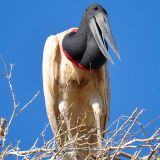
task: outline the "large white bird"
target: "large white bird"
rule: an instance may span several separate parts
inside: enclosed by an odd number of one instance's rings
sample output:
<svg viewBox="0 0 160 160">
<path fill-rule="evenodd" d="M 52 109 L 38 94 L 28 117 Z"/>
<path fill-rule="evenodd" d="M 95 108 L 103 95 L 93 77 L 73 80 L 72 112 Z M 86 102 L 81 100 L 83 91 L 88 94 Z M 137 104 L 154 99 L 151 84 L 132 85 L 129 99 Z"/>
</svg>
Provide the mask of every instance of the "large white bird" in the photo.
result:
<svg viewBox="0 0 160 160">
<path fill-rule="evenodd" d="M 102 137 L 109 115 L 110 100 L 109 77 L 107 65 L 107 61 L 113 62 L 108 52 L 108 44 L 119 59 L 120 56 L 111 32 L 106 11 L 100 4 L 93 4 L 86 9 L 79 28 L 72 28 L 56 35 L 52 35 L 46 40 L 43 57 L 43 79 L 44 93 L 47 112 L 50 124 L 55 137 L 61 134 L 60 139 L 56 141 L 60 147 L 64 146 L 68 140 L 77 140 L 69 147 L 79 148 L 88 147 L 88 149 L 77 149 L 73 159 L 82 159 L 87 157 L 90 151 L 90 147 L 102 147 Z M 62 118 L 64 122 L 62 125 Z"/>
</svg>

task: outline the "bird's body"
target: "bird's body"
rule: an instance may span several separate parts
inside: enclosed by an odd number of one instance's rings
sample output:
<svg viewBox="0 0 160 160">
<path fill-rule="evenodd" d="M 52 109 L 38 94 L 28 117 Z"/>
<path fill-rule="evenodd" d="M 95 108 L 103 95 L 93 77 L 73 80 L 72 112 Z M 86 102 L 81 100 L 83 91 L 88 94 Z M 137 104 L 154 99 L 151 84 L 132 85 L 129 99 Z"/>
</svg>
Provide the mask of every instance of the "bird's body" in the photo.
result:
<svg viewBox="0 0 160 160">
<path fill-rule="evenodd" d="M 109 115 L 110 96 L 109 81 L 109 77 L 107 65 L 105 56 L 101 49 L 99 49 L 101 44 L 97 44 L 97 41 L 94 34 L 92 34 L 94 28 L 89 29 L 88 26 L 85 26 L 85 20 L 83 19 L 79 29 L 73 28 L 70 29 L 48 38 L 45 45 L 43 59 L 43 78 L 44 92 L 47 111 L 51 127 L 54 133 L 55 137 L 59 134 L 61 135 L 58 141 L 58 145 L 61 147 L 65 145 L 68 140 L 72 140 L 74 143 L 70 146 L 76 148 L 85 147 L 94 147 L 96 146 L 101 147 L 101 136 L 105 128 Z M 76 154 L 80 157 L 86 158 L 89 153 L 89 148 L 86 150 L 78 150 Z M 61 116 L 65 123 L 62 124 L 62 121 Z M 101 10 L 101 6 L 97 5 Z M 101 36 L 104 35 L 102 31 Z M 73 141 L 76 139 L 76 142 Z"/>
<path fill-rule="evenodd" d="M 87 129 L 81 133 L 79 133 L 79 137 L 87 133 L 94 127 L 95 123 L 95 119 L 93 110 L 91 104 L 93 100 L 99 98 L 102 103 L 101 114 L 102 114 L 101 119 L 101 129 L 104 130 L 105 128 L 106 122 L 109 112 L 109 99 L 110 101 L 109 83 L 107 65 L 97 70 L 91 71 L 79 68 L 74 64 L 68 60 L 64 53 L 62 46 L 62 41 L 65 35 L 73 30 L 73 28 L 54 36 L 49 37 L 46 43 L 50 47 L 46 46 L 45 47 L 43 61 L 43 70 L 44 90 L 47 106 L 47 111 L 52 129 L 55 134 L 58 130 L 57 126 L 61 123 L 59 107 L 58 106 L 65 100 L 67 103 L 68 109 L 72 110 L 67 112 L 71 118 L 70 122 L 71 128 L 80 125 L 81 121 L 80 119 L 83 119 L 83 124 L 86 125 L 79 130 Z M 88 141 L 91 143 L 96 143 L 97 139 L 95 135 L 90 137 Z M 79 128 L 73 130 L 72 133 L 73 137 L 78 132 Z M 63 140 L 61 146 L 64 144 Z M 96 131 L 92 133 L 94 135 Z M 79 122 L 77 123 L 78 118 Z"/>
</svg>

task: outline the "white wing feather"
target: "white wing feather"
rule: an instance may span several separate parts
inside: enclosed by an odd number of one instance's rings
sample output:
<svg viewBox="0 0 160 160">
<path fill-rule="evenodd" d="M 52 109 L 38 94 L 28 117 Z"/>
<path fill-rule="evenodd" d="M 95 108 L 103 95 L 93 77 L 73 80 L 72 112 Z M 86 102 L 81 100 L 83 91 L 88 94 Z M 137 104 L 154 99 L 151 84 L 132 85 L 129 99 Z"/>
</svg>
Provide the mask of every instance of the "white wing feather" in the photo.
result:
<svg viewBox="0 0 160 160">
<path fill-rule="evenodd" d="M 58 112 L 57 104 L 58 106 L 57 97 L 57 87 L 56 80 L 58 76 L 58 65 L 59 47 L 58 41 L 56 37 L 57 36 L 50 35 L 46 41 L 43 54 L 43 85 L 44 93 L 46 108 L 50 124 L 52 129 L 54 133 L 56 133 L 58 128 L 57 123 L 57 119 L 56 119 Z"/>
<path fill-rule="evenodd" d="M 104 87 L 104 96 L 106 111 L 106 125 L 108 120 L 109 119 L 110 107 L 110 86 L 109 81 L 110 83 L 109 76 L 108 67 L 107 63 L 101 68 L 103 69 L 103 73 Z"/>
</svg>

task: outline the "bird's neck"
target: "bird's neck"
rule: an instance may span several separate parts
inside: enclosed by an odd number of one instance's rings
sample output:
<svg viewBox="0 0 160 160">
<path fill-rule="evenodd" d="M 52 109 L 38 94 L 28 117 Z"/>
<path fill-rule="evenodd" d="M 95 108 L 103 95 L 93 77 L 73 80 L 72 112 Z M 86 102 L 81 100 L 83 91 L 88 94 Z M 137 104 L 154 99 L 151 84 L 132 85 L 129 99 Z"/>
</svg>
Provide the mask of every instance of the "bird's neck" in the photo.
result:
<svg viewBox="0 0 160 160">
<path fill-rule="evenodd" d="M 99 48 L 89 28 L 85 22 L 85 21 L 82 20 L 80 26 L 78 30 L 74 30 L 74 29 L 64 37 L 62 44 L 63 49 L 65 54 L 67 58 L 71 61 L 77 66 L 82 69 L 86 69 L 88 70 L 93 69 L 97 69 L 101 67 L 106 61 L 105 57 L 103 55 L 99 49 Z"/>
</svg>

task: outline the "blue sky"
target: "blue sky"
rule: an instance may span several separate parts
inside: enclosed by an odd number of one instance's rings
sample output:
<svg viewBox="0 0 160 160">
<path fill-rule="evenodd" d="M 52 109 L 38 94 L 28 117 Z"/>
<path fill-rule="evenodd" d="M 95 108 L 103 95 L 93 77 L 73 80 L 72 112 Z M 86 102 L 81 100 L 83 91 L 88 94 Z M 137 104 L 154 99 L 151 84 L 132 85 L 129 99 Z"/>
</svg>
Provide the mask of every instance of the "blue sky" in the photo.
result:
<svg viewBox="0 0 160 160">
<path fill-rule="evenodd" d="M 65 1 L 49 0 L 45 1 L 39 0 L 29 0 L 23 1 L 19 0 L 13 1 L 6 0 L 4 1 L 0 0 L 0 52 L 7 64 L 14 63 L 15 67 L 13 73 L 12 81 L 16 97 L 21 107 L 40 89 L 41 95 L 34 101 L 30 107 L 16 117 L 10 131 L 9 140 L 16 144 L 17 139 L 21 139 L 22 144 L 20 145 L 24 150 L 31 146 L 36 138 L 43 129 L 48 120 L 46 115 L 42 85 L 42 61 L 43 49 L 45 41 L 48 36 L 65 30 L 71 27 L 75 27 L 79 25 L 83 12 L 87 6 L 94 2 L 90 0 L 83 1 Z M 160 1 L 138 0 L 131 1 L 123 0 L 119 1 L 113 0 L 100 0 L 95 2 L 102 4 L 107 9 L 112 30 L 123 61 L 119 62 L 114 56 L 115 66 L 109 64 L 111 85 L 111 106 L 110 121 L 113 121 L 122 114 L 129 115 L 134 109 L 136 107 L 144 108 L 145 112 L 141 118 L 142 123 L 144 124 L 156 117 L 160 115 L 160 62 L 160 47 L 159 43 L 160 31 L 160 9 L 159 11 Z M 11 113 L 12 105 L 11 95 L 10 94 L 8 84 L 4 77 L 4 69 L 2 63 L 0 63 L 0 117 L 4 116 L 8 119 Z M 157 121 L 148 128 L 148 133 L 150 134 L 160 127 L 160 123 Z"/>
</svg>

